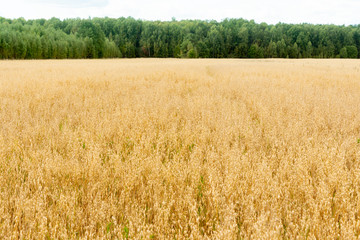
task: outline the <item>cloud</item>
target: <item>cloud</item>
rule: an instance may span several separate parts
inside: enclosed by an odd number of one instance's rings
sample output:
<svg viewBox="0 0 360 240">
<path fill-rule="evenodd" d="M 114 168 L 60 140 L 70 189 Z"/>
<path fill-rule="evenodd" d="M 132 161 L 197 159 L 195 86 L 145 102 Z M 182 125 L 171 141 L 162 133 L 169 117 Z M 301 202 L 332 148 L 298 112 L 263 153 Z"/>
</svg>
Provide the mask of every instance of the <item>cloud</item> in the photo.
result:
<svg viewBox="0 0 360 240">
<path fill-rule="evenodd" d="M 64 7 L 75 8 L 79 8 L 98 7 L 104 7 L 108 5 L 109 1 L 110 0 L 35 0 L 35 1 L 46 5 Z"/>
<path fill-rule="evenodd" d="M 301 23 L 305 22 L 319 24 L 360 24 L 360 15 L 357 13 L 360 8 L 360 0 L 354 0 L 274 0 L 270 1 L 266 0 L 183 0 L 74 0 L 12 0 L 2 4 L 1 9 L 4 17 L 13 18 L 23 17 L 27 19 L 56 17 L 61 19 L 68 18 L 72 18 L 105 17 L 106 16 L 115 18 L 132 16 L 137 19 L 156 20 L 169 20 L 173 17 L 179 20 L 184 19 L 222 20 L 226 18 L 242 18 L 250 20 L 253 19 L 257 22 L 265 22 L 271 24 L 275 24 L 279 22 L 290 23 Z"/>
<path fill-rule="evenodd" d="M 172 16 L 178 19 L 214 19 L 219 21 L 228 18 L 236 18 L 253 19 L 257 22 L 264 22 L 274 24 L 279 22 L 292 23 L 302 23 L 306 22 L 310 23 L 323 24 L 331 23 L 338 24 L 351 24 L 360 23 L 360 15 L 353 11 L 360 8 L 360 1 L 352 0 L 304 0 L 300 1 L 296 0 L 275 0 L 271 1 L 263 0 L 224 0 L 220 1 L 216 0 L 181 0 L 183 1 L 175 0 L 170 1 L 160 0 L 154 0 L 150 1 L 142 0 L 110 0 L 108 6 L 104 9 L 104 13 L 110 17 L 130 16 L 137 18 L 151 20 L 171 20 Z"/>
</svg>

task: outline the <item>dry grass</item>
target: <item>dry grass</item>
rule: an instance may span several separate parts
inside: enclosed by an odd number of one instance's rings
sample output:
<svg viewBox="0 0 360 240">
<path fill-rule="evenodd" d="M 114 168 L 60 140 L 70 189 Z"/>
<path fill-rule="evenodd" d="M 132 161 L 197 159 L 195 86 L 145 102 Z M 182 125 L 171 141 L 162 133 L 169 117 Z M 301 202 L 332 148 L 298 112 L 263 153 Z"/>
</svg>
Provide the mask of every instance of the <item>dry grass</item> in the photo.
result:
<svg viewBox="0 0 360 240">
<path fill-rule="evenodd" d="M 9 239 L 233 239 L 359 239 L 360 229 L 360 66 L 357 60 L 141 60 L 40 61 L 1 61 L 0 67 L 0 239 Z"/>
</svg>

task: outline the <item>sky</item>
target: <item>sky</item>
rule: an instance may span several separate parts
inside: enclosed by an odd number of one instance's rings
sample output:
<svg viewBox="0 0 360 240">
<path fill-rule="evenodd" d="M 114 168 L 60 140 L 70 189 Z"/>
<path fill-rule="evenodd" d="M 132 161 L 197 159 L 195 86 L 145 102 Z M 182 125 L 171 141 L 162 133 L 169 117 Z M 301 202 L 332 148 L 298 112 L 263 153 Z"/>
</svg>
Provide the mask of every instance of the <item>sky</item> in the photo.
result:
<svg viewBox="0 0 360 240">
<path fill-rule="evenodd" d="M 360 0 L 271 0 L 216 0 L 117 0 L 0 0 L 5 2 L 1 3 L 0 16 L 8 18 L 16 18 L 23 17 L 26 19 L 35 19 L 56 17 L 62 19 L 69 18 L 110 17 L 115 18 L 132 16 L 137 19 L 170 21 L 173 17 L 178 20 L 189 19 L 215 20 L 220 21 L 226 18 L 243 18 L 249 20 L 254 20 L 258 23 L 265 22 L 269 24 L 284 23 L 302 23 L 325 24 L 348 25 L 360 24 Z"/>
</svg>

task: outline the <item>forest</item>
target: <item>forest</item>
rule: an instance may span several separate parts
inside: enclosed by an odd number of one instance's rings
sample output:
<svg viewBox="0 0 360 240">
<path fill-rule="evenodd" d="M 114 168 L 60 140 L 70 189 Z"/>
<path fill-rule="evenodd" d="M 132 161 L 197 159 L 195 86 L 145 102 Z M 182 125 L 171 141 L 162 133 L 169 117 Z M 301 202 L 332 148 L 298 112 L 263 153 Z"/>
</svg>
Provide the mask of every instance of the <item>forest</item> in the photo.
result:
<svg viewBox="0 0 360 240">
<path fill-rule="evenodd" d="M 279 23 L 274 25 L 263 23 L 257 23 L 253 20 L 237 19 L 225 19 L 221 21 L 193 20 L 150 21 L 131 18 L 111 18 L 67 19 L 61 20 L 57 18 L 29 20 L 23 18 L 13 19 L 0 18 L 0 59 L 56 59 L 97 58 L 128 58 L 145 57 L 168 58 L 360 58 L 360 25 L 341 26 L 335 25 L 293 24 Z"/>
</svg>

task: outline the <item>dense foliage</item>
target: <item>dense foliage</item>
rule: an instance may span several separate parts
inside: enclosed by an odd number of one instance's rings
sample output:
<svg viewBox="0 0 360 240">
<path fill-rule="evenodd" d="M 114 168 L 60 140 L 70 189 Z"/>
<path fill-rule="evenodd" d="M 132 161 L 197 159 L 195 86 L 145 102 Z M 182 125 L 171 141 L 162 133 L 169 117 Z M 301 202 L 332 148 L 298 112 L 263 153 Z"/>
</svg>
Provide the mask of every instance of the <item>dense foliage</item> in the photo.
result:
<svg viewBox="0 0 360 240">
<path fill-rule="evenodd" d="M 168 22 L 138 20 L 130 18 L 121 18 L 66 19 L 62 21 L 56 18 L 48 20 L 42 19 L 33 20 L 0 18 L 0 59 L 39 59 L 86 58 L 147 57 L 230 58 L 360 58 L 360 25 L 354 26 L 321 25 L 303 24 L 283 24 L 269 25 L 265 23 L 260 24 L 242 19 L 226 19 L 221 22 L 197 20 L 167 21 Z"/>
</svg>

